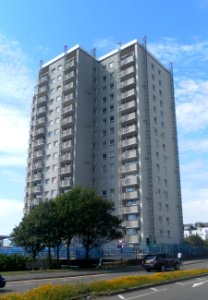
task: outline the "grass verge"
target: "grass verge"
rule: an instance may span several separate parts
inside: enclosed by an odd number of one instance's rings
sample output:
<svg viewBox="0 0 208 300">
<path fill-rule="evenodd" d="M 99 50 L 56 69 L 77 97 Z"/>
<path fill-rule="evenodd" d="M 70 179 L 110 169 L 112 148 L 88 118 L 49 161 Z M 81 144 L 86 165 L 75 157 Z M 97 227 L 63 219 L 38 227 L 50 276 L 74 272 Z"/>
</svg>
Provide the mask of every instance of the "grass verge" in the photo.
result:
<svg viewBox="0 0 208 300">
<path fill-rule="evenodd" d="M 101 280 L 83 284 L 66 284 L 62 285 L 58 284 L 57 285 L 53 284 L 43 285 L 30 291 L 23 293 L 19 294 L 15 293 L 11 293 L 3 296 L 0 296 L 0 300 L 62 300 L 77 299 L 84 295 L 88 295 L 93 294 L 94 296 L 104 294 L 109 294 L 116 291 L 123 290 L 127 290 L 131 288 L 139 287 L 143 286 L 147 286 L 151 284 L 155 284 L 190 278 L 201 275 L 205 275 L 208 274 L 208 269 L 195 269 L 193 270 L 185 270 L 169 272 L 161 272 L 155 273 L 151 275 L 141 275 L 120 277 L 108 280 Z"/>
</svg>

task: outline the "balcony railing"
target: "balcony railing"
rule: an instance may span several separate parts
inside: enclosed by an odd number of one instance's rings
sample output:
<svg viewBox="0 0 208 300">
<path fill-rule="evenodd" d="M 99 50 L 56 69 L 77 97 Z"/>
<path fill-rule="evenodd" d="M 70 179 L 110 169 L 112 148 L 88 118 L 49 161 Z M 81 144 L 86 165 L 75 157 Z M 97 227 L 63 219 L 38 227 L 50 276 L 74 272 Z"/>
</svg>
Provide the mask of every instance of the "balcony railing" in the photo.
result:
<svg viewBox="0 0 208 300">
<path fill-rule="evenodd" d="M 70 105 L 64 108 L 63 111 L 63 115 L 65 115 L 73 112 L 73 106 L 71 103 Z"/>
<path fill-rule="evenodd" d="M 132 113 L 121 116 L 121 121 L 122 123 L 135 120 L 136 118 L 136 113 L 134 112 Z"/>
<path fill-rule="evenodd" d="M 121 179 L 121 185 L 124 186 L 137 185 L 138 183 L 138 177 L 136 176 L 132 176 L 130 177 L 126 177 L 128 178 Z"/>
<path fill-rule="evenodd" d="M 135 150 L 130 150 L 128 151 L 124 151 L 126 152 L 122 153 L 122 158 L 123 160 L 127 159 L 136 158 L 137 156 L 137 151 Z"/>
<path fill-rule="evenodd" d="M 45 133 L 45 128 L 43 127 L 35 130 L 35 135 L 34 133 L 35 136 L 44 135 Z"/>
<path fill-rule="evenodd" d="M 39 193 L 42 192 L 43 188 L 42 189 L 42 185 L 38 185 L 38 186 L 33 187 L 32 191 L 35 193 Z"/>
<path fill-rule="evenodd" d="M 41 126 L 39 125 L 44 125 L 46 121 L 45 117 L 41 117 L 36 120 L 36 125 Z"/>
<path fill-rule="evenodd" d="M 61 181 L 60 182 L 60 187 L 64 188 L 67 187 L 71 187 L 72 185 L 72 180 L 70 179 L 66 179 Z"/>
<path fill-rule="evenodd" d="M 122 82 L 121 83 L 121 88 L 125 88 L 130 86 L 131 85 L 135 84 L 135 78 L 133 77 L 130 78 Z"/>
<path fill-rule="evenodd" d="M 32 179 L 33 181 L 37 181 L 42 180 L 43 176 L 42 177 L 42 173 L 38 174 L 34 174 Z"/>
<path fill-rule="evenodd" d="M 133 199 L 137 199 L 138 197 L 138 191 L 133 191 L 131 192 L 123 193 L 122 196 L 123 199 L 130 199 L 128 200 Z"/>
<path fill-rule="evenodd" d="M 123 221 L 122 224 L 124 227 L 132 228 L 139 227 L 139 222 L 140 224 L 139 220 L 133 220 L 131 221 Z"/>
<path fill-rule="evenodd" d="M 72 154 L 71 153 L 67 153 L 61 156 L 61 160 L 62 162 L 67 161 L 68 161 L 72 160 Z"/>
<path fill-rule="evenodd" d="M 136 137 L 132 137 L 121 141 L 120 144 L 121 147 L 125 147 L 135 145 L 137 145 L 137 138 Z"/>
<path fill-rule="evenodd" d="M 122 100 L 136 95 L 135 90 L 136 89 L 133 89 L 129 90 L 121 94 L 121 98 Z"/>
<path fill-rule="evenodd" d="M 37 115 L 41 115 L 46 114 L 47 109 L 45 108 L 47 107 L 42 107 L 38 109 L 37 110 Z"/>
<path fill-rule="evenodd" d="M 125 77 L 129 76 L 130 74 L 134 74 L 135 71 L 134 66 L 132 66 L 126 69 L 121 72 L 121 76 L 122 78 Z"/>
<path fill-rule="evenodd" d="M 130 163 L 132 164 L 127 164 L 121 167 L 121 172 L 124 173 L 134 172 L 138 171 L 138 164 L 136 163 Z"/>
<path fill-rule="evenodd" d="M 120 110 L 121 112 L 135 108 L 136 108 L 136 102 L 137 101 L 133 100 L 128 102 L 124 104 L 123 103 L 120 107 Z"/>
<path fill-rule="evenodd" d="M 134 213 L 138 213 L 140 210 L 138 206 L 139 205 L 134 205 L 130 206 L 127 206 L 122 208 L 122 213 L 125 214 Z"/>
<path fill-rule="evenodd" d="M 125 66 L 129 64 L 134 63 L 135 59 L 135 56 L 133 55 L 129 55 L 131 56 L 128 56 L 122 59 L 121 57 L 121 66 Z"/>
<path fill-rule="evenodd" d="M 70 124 L 73 123 L 73 118 L 71 115 L 70 117 L 64 118 L 62 121 L 62 126 L 65 126 Z"/>
<path fill-rule="evenodd" d="M 137 126 L 134 124 L 123 128 L 120 130 L 120 134 L 123 135 L 135 132 L 137 131 Z"/>
<path fill-rule="evenodd" d="M 60 173 L 62 175 L 72 173 L 72 166 L 70 166 L 72 165 L 61 168 Z"/>
</svg>

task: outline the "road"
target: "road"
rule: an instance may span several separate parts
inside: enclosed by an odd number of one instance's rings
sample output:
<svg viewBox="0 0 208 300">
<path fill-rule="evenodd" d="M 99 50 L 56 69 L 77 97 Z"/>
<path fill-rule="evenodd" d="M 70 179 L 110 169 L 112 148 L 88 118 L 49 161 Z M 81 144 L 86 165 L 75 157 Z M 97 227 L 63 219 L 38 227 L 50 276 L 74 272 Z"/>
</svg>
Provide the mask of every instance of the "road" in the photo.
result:
<svg viewBox="0 0 208 300">
<path fill-rule="evenodd" d="M 104 297 L 100 297 L 99 300 L 136 300 L 138 299 L 143 300 L 179 300 L 177 299 L 184 300 L 203 300 L 207 299 L 208 291 L 208 276 L 195 279 L 163 285 L 156 287 L 139 290 L 128 293 L 119 293 L 115 295 L 111 296 Z"/>
<path fill-rule="evenodd" d="M 98 274 L 81 274 L 77 276 L 68 276 L 64 277 L 58 276 L 54 278 L 45 278 L 33 279 L 33 278 L 25 280 L 26 279 L 19 280 L 19 279 L 15 281 L 15 276 L 13 280 L 10 278 L 5 288 L 0 290 L 0 295 L 1 295 L 13 292 L 21 292 L 32 289 L 41 285 L 51 283 L 61 284 L 70 283 L 83 283 L 98 280 L 107 279 L 124 276 L 141 274 L 150 275 L 140 267 L 135 267 L 131 268 L 128 272 L 120 272 L 112 270 L 109 272 L 100 271 Z M 208 268 L 208 260 L 200 263 L 200 262 L 192 264 L 183 264 L 182 269 L 206 268 Z M 201 284 L 201 288 L 207 287 L 205 283 Z M 154 293 L 154 289 L 147 292 Z M 117 298 L 111 298 L 114 299 L 120 300 Z M 165 298 L 168 299 L 175 299 L 173 298 Z M 156 291 L 156 298 L 158 291 Z M 180 300 L 184 298 L 179 297 Z M 199 300 L 199 298 L 196 299 Z"/>
</svg>

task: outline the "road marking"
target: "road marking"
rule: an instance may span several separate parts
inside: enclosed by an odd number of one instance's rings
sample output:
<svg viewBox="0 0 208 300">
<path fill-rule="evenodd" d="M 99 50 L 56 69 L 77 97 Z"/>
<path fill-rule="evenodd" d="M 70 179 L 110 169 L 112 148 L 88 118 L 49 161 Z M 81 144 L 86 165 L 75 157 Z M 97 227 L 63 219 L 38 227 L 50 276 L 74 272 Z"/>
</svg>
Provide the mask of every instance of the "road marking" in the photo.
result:
<svg viewBox="0 0 208 300">
<path fill-rule="evenodd" d="M 121 295 L 119 295 L 117 296 L 121 299 L 125 299 L 125 297 Z"/>
<path fill-rule="evenodd" d="M 202 285 L 203 285 L 203 284 L 208 282 L 208 280 L 203 281 L 199 282 L 193 284 L 192 287 L 196 287 Z"/>
<path fill-rule="evenodd" d="M 168 290 L 165 288 L 166 289 L 157 290 L 159 289 L 150 288 L 150 290 L 153 290 L 142 294 L 127 298 L 123 297 L 122 295 L 118 295 L 119 298 L 123 300 L 126 299 L 124 300 L 129 300 L 133 299 L 140 298 L 151 295 L 162 292 Z"/>
<path fill-rule="evenodd" d="M 149 288 L 152 290 L 158 292 L 158 289 L 154 288 Z"/>
</svg>

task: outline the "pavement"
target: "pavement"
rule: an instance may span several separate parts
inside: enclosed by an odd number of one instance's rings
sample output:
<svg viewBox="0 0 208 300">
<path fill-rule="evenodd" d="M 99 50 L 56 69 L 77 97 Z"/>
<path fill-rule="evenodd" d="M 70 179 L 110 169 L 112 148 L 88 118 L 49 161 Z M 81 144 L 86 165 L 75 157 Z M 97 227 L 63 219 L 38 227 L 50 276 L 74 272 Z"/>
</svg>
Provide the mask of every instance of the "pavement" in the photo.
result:
<svg viewBox="0 0 208 300">
<path fill-rule="evenodd" d="M 72 268 L 62 271 L 47 271 L 49 270 L 43 271 L 29 271 L 25 273 L 16 274 L 12 275 L 2 275 L 6 278 L 7 282 L 21 281 L 26 280 L 45 279 L 56 278 L 73 277 L 99 274 L 117 272 L 121 272 L 126 273 L 132 271 L 138 270 L 142 270 L 143 269 L 141 265 L 137 265 L 139 266 L 128 266 L 115 268 L 103 269 L 84 269 Z M 208 261 L 204 259 L 202 260 L 198 259 L 196 260 L 188 260 L 183 262 L 183 265 L 187 265 L 206 262 Z"/>
</svg>

